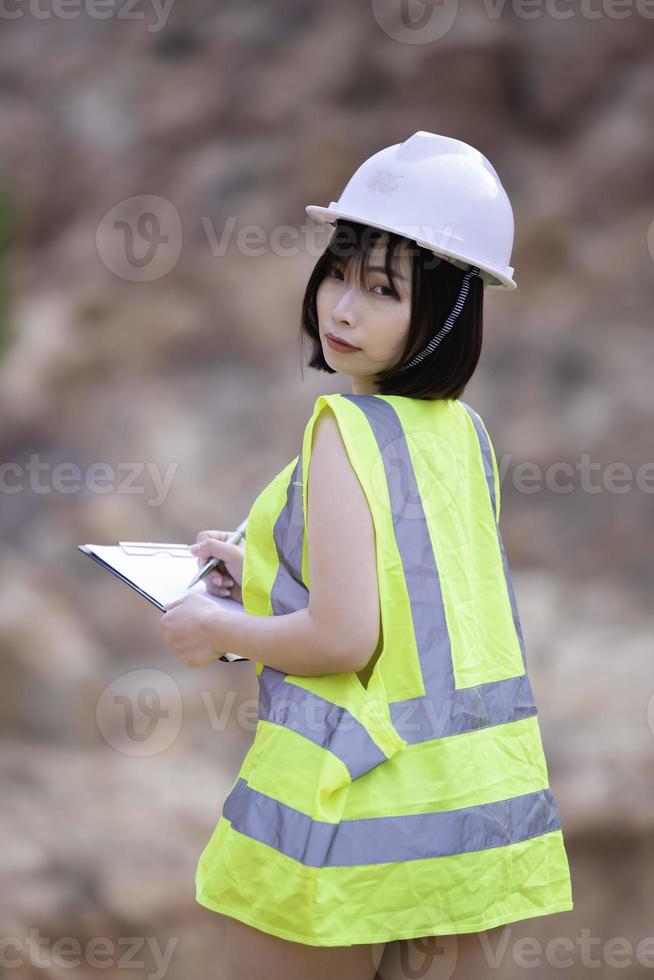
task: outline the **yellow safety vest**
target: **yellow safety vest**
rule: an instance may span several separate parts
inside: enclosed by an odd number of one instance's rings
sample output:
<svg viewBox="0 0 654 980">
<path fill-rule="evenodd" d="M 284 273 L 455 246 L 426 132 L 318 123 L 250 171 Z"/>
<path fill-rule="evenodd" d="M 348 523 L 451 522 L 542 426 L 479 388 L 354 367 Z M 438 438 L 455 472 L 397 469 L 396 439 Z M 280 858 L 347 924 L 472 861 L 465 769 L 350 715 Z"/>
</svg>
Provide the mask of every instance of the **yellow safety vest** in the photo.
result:
<svg viewBox="0 0 654 980">
<path fill-rule="evenodd" d="M 499 527 L 500 489 L 495 453 L 481 417 L 462 400 L 423 400 L 401 396 L 336 394 L 319 397 L 304 432 L 301 451 L 256 498 L 248 518 L 242 590 L 245 611 L 252 615 L 283 615 L 309 605 L 306 499 L 313 425 L 327 405 L 335 415 L 350 460 L 367 497 L 374 522 L 381 615 L 380 644 L 365 671 L 309 676 L 290 675 L 257 662 L 259 714 L 255 736 L 196 869 L 196 900 L 203 905 L 285 939 L 318 946 L 384 942 L 402 938 L 482 931 L 511 921 L 573 909 L 569 868 L 557 807 L 551 791 L 511 578 Z"/>
</svg>

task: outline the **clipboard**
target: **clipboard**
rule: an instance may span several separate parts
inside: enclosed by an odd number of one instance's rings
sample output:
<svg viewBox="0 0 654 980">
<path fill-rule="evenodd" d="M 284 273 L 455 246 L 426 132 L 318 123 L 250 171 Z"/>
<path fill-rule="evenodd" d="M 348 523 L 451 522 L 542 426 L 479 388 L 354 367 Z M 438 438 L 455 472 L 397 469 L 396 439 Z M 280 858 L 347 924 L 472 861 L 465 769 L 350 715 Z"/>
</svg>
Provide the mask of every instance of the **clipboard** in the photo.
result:
<svg viewBox="0 0 654 980">
<path fill-rule="evenodd" d="M 197 592 L 221 606 L 233 612 L 245 613 L 242 604 L 229 598 L 213 595 L 207 591 L 205 581 L 201 580 L 189 590 L 187 586 L 197 571 L 197 557 L 191 553 L 187 544 L 138 541 L 120 541 L 115 545 L 79 544 L 78 549 L 133 589 L 164 613 L 167 603 L 187 592 Z M 225 653 L 217 659 L 227 662 L 242 661 L 249 659 L 233 653 Z"/>
</svg>

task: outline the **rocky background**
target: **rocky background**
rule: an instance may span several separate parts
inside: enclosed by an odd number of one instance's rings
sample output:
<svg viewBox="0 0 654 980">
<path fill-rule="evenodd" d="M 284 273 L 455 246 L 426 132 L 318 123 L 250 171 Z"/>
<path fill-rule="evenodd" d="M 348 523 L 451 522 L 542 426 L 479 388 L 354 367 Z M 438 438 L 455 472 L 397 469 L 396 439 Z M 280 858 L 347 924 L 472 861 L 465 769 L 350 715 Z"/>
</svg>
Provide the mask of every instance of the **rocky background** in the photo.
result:
<svg viewBox="0 0 654 980">
<path fill-rule="evenodd" d="M 654 13 L 644 2 L 430 4 L 410 1 L 414 27 L 400 21 L 400 0 L 286 0 L 117 4 L 5 4 L 0 18 L 0 452 L 3 468 L 0 616 L 1 686 L 0 937 L 8 977 L 116 976 L 135 966 L 147 978 L 222 978 L 220 917 L 194 902 L 194 869 L 255 730 L 257 685 L 251 663 L 185 669 L 162 642 L 157 610 L 79 553 L 77 543 L 128 540 L 193 541 L 199 529 L 236 527 L 259 490 L 293 455 L 317 394 L 350 390 L 347 378 L 305 370 L 298 340 L 300 300 L 321 243 L 303 207 L 335 199 L 354 168 L 374 151 L 424 128 L 473 142 L 492 160 L 510 194 L 516 218 L 515 293 L 487 291 L 484 354 L 464 398 L 486 418 L 503 472 L 501 524 L 516 590 L 552 785 L 560 810 L 573 874 L 574 912 L 491 929 L 486 947 L 472 936 L 459 936 L 457 976 L 488 974 L 494 949 L 501 977 L 526 975 L 517 940 L 532 936 L 530 976 L 547 976 L 566 962 L 566 975 L 645 975 L 654 962 L 651 934 L 652 746 L 652 397 Z M 133 697 L 132 730 L 143 732 L 153 720 L 136 702 L 145 683 L 169 712 L 154 738 L 131 740 L 111 697 L 118 691 Z M 122 221 L 140 230 L 128 263 Z M 553 954 L 545 944 L 554 937 L 571 943 Z M 264 245 L 240 238 L 253 224 Z M 103 493 L 90 477 L 104 463 Z M 148 241 L 162 246 L 147 264 Z M 136 225 L 144 210 L 156 220 Z"/>
</svg>

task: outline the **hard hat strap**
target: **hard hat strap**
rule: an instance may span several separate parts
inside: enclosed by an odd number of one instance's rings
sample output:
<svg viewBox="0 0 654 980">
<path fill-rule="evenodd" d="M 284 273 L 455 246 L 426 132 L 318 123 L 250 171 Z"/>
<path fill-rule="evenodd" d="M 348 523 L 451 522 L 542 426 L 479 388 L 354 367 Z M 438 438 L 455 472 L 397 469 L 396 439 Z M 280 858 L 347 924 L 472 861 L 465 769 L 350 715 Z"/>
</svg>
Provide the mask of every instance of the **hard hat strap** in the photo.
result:
<svg viewBox="0 0 654 980">
<path fill-rule="evenodd" d="M 461 312 L 468 294 L 470 281 L 475 276 L 479 275 L 480 269 L 474 266 L 464 277 L 461 286 L 459 294 L 455 304 L 444 325 L 432 339 L 425 348 L 416 355 L 405 365 L 398 370 L 403 371 L 408 369 L 421 361 L 433 351 L 451 329 L 455 320 Z"/>
</svg>

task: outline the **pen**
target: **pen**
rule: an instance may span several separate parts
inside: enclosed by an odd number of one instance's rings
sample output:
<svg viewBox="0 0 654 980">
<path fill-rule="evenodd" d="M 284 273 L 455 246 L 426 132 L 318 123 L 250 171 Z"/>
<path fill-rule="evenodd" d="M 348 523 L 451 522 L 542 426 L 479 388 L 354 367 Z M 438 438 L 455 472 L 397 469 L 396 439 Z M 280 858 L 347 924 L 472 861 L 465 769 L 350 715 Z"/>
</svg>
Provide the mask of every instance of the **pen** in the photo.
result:
<svg viewBox="0 0 654 980">
<path fill-rule="evenodd" d="M 186 588 L 191 588 L 206 576 L 210 572 L 217 569 L 223 574 L 228 574 L 227 570 L 222 559 L 213 556 L 198 572 Z M 237 543 L 244 537 L 247 520 L 246 518 L 228 538 L 225 542 L 227 544 Z"/>
</svg>

